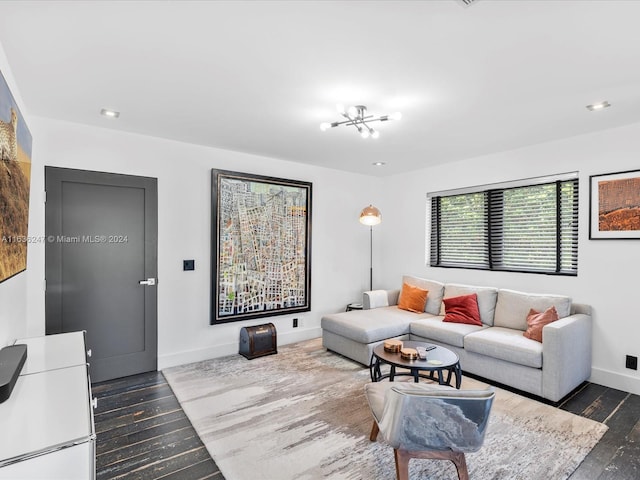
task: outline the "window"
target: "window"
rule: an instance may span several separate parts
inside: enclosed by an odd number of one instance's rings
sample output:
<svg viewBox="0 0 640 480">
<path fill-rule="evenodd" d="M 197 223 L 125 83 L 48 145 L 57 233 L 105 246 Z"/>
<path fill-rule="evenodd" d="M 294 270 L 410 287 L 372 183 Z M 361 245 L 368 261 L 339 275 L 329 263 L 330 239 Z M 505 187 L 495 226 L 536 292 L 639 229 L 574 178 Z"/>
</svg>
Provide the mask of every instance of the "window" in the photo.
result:
<svg viewBox="0 0 640 480">
<path fill-rule="evenodd" d="M 429 194 L 431 218 L 429 265 L 434 266 L 571 275 L 577 275 L 578 225 L 578 183 L 577 172 L 566 175 L 521 181 L 479 188 Z"/>
</svg>

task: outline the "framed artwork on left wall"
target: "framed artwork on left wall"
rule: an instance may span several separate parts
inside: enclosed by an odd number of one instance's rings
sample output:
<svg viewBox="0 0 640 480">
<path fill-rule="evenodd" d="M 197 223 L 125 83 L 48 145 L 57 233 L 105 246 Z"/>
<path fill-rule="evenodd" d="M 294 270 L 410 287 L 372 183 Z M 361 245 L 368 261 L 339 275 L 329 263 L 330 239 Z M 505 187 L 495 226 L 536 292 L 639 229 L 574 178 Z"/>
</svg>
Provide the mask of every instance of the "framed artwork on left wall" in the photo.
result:
<svg viewBox="0 0 640 480">
<path fill-rule="evenodd" d="M 0 72 L 0 283 L 25 270 L 27 261 L 29 203 L 31 164 L 31 157 L 32 137 L 1 71 Z"/>
<path fill-rule="evenodd" d="M 213 169 L 212 174 L 212 237 L 211 324 L 215 324 L 308 311 L 311 307 L 311 214 L 312 184 L 308 182 Z"/>
</svg>

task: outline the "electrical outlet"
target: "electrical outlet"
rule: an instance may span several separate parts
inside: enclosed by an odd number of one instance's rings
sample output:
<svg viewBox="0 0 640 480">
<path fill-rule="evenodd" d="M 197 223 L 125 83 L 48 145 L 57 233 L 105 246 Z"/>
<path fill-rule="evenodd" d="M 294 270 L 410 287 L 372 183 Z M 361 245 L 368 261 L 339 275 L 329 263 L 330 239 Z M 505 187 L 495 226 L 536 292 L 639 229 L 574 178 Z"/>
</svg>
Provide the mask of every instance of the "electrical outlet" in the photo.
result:
<svg viewBox="0 0 640 480">
<path fill-rule="evenodd" d="M 195 260 L 183 260 L 183 270 L 186 271 L 191 271 L 195 270 Z"/>
<path fill-rule="evenodd" d="M 298 326 L 298 320 L 299 319 L 295 318 L 293 320 L 293 328 L 297 328 Z"/>
<path fill-rule="evenodd" d="M 626 358 L 626 368 L 634 370 L 638 370 L 638 358 L 637 356 L 633 356 L 627 355 Z"/>
</svg>

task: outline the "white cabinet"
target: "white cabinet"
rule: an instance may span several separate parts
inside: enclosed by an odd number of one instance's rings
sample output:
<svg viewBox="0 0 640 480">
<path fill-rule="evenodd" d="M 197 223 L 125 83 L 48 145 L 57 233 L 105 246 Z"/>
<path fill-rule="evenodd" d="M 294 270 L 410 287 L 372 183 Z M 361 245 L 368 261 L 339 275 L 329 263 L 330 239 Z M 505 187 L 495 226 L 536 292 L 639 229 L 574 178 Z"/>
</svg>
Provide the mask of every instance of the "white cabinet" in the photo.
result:
<svg viewBox="0 0 640 480">
<path fill-rule="evenodd" d="M 95 433 L 90 384 L 85 353 L 85 341 L 83 332 L 63 334 L 19 340 L 15 343 L 27 345 L 27 359 L 9 399 L 0 405 L 0 479 L 22 480 L 31 479 L 90 480 L 95 479 Z"/>
</svg>

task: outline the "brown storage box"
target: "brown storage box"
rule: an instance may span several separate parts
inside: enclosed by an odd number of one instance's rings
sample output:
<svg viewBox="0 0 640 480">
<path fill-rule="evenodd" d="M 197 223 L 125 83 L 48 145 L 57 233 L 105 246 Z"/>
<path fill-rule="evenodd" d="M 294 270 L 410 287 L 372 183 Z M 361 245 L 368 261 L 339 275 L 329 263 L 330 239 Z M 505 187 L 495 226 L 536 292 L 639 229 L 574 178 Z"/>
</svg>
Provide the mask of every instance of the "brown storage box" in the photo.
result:
<svg viewBox="0 0 640 480">
<path fill-rule="evenodd" d="M 246 327 L 242 327 L 240 334 L 240 344 L 239 353 L 249 360 L 254 358 L 277 353 L 277 340 L 276 327 L 271 323 L 261 325 Z"/>
</svg>

